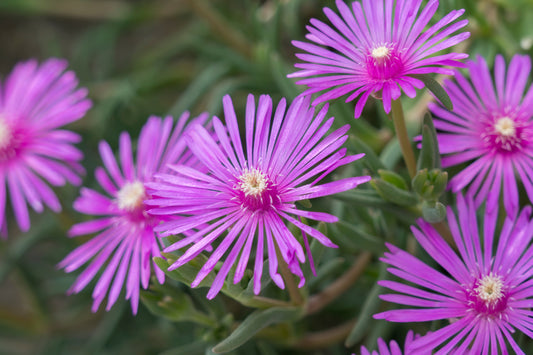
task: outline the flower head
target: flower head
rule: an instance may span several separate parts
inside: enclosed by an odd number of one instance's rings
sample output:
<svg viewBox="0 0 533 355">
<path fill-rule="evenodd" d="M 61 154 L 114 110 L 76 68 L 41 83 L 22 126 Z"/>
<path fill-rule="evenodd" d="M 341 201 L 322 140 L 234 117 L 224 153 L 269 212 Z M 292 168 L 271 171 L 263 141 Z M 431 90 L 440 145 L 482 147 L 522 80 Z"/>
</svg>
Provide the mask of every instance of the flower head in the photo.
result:
<svg viewBox="0 0 533 355">
<path fill-rule="evenodd" d="M 298 217 L 327 222 L 336 222 L 338 218 L 325 213 L 300 210 L 294 204 L 298 201 L 328 195 L 347 190 L 369 180 L 368 176 L 349 178 L 318 185 L 325 176 L 336 168 L 359 158 L 363 155 L 346 156 L 346 150 L 340 147 L 346 139 L 347 125 L 326 136 L 333 122 L 332 118 L 323 122 L 327 112 L 326 106 L 315 116 L 308 97 L 298 99 L 286 110 L 285 99 L 281 100 L 274 113 L 270 96 L 261 96 L 256 109 L 254 97 L 249 95 L 246 108 L 246 141 L 242 143 L 233 104 L 229 96 L 225 96 L 223 102 L 227 129 L 216 116 L 213 120 L 217 142 L 201 125 L 192 128 L 188 137 L 190 149 L 209 171 L 205 173 L 180 165 L 172 165 L 175 175 L 162 174 L 158 175 L 162 182 L 149 184 L 154 199 L 146 202 L 155 208 L 149 211 L 155 215 L 183 217 L 162 224 L 156 228 L 163 235 L 177 234 L 193 229 L 198 231 L 165 248 L 168 253 L 191 245 L 168 269 L 173 270 L 189 262 L 209 246 L 213 245 L 214 250 L 191 285 L 196 288 L 221 259 L 226 256 L 207 296 L 211 299 L 220 291 L 231 268 L 237 263 L 234 279 L 235 284 L 242 279 L 254 246 L 255 246 L 254 293 L 260 293 L 264 249 L 268 256 L 270 276 L 280 288 L 284 288 L 284 282 L 278 271 L 278 254 L 288 266 L 290 271 L 301 278 L 300 287 L 304 281 L 300 263 L 305 262 L 305 254 L 300 243 L 285 225 L 284 219 L 328 247 L 336 247 L 324 234 L 300 221 Z"/>
<path fill-rule="evenodd" d="M 167 165 L 171 163 L 194 165 L 197 161 L 186 148 L 185 140 L 182 138 L 189 115 L 187 113 L 182 115 L 173 131 L 173 117 L 160 118 L 151 116 L 142 129 L 139 138 L 135 165 L 133 159 L 131 137 L 125 132 L 121 133 L 119 151 L 120 169 L 109 145 L 103 141 L 99 145 L 100 154 L 107 172 L 99 166 L 95 173 L 96 179 L 107 194 L 107 196 L 88 188 L 81 188 L 81 196 L 74 202 L 74 208 L 81 213 L 103 217 L 74 225 L 68 233 L 72 237 L 94 233 L 98 233 L 94 238 L 78 247 L 60 262 L 59 267 L 64 268 L 66 272 L 72 272 L 91 260 L 90 264 L 76 279 L 69 292 L 78 293 L 92 280 L 100 269 L 104 270 L 93 292 L 93 310 L 95 312 L 110 290 L 106 310 L 113 306 L 126 282 L 126 299 L 130 300 L 133 313 L 137 313 L 140 285 L 146 289 L 150 280 L 152 256 L 160 256 L 160 245 L 153 228 L 162 221 L 164 217 L 150 215 L 143 201 L 149 198 L 145 184 L 155 180 L 154 173 L 169 172 Z M 156 265 L 153 270 L 160 284 L 164 281 L 164 274 Z M 208 115 L 203 115 L 194 120 L 199 123 L 204 122 Z"/>
<path fill-rule="evenodd" d="M 435 54 L 464 40 L 470 36 L 467 32 L 448 37 L 466 25 L 468 20 L 453 22 L 463 14 L 464 10 L 454 10 L 424 31 L 438 8 L 439 0 L 432 0 L 419 12 L 423 0 L 366 0 L 353 2 L 351 8 L 341 0 L 336 1 L 340 16 L 327 7 L 323 9 L 332 26 L 311 18 L 311 25 L 307 27 L 309 34 L 305 37 L 314 44 L 293 40 L 293 45 L 306 52 L 296 56 L 304 62 L 294 65 L 302 70 L 289 75 L 289 77 L 305 78 L 296 83 L 309 86 L 303 95 L 325 92 L 313 101 L 313 105 L 350 94 L 346 102 L 359 98 L 355 108 L 355 118 L 359 117 L 369 96 L 382 98 L 385 111 L 389 113 L 391 109 L 391 101 L 400 98 L 402 90 L 408 97 L 416 97 L 416 89 L 424 88 L 424 83 L 415 77 L 416 74 L 438 73 L 450 75 L 454 72 L 442 66 L 462 66 L 458 60 L 468 57 L 462 53 Z"/>
<path fill-rule="evenodd" d="M 78 82 L 74 73 L 66 70 L 67 62 L 59 59 L 49 59 L 40 65 L 34 60 L 19 63 L 3 82 L 0 97 L 0 228 L 2 237 L 7 237 L 7 224 L 5 214 L 7 194 L 9 195 L 15 218 L 20 229 L 26 232 L 30 227 L 28 204 L 37 212 L 42 212 L 45 204 L 56 213 L 62 209 L 57 197 L 48 185 L 61 186 L 67 182 L 78 185 L 81 181 L 78 175 L 85 171 L 79 163 L 84 155 L 73 145 L 81 140 L 80 135 L 60 128 L 81 118 L 91 106 L 91 101 L 87 99 L 87 89 L 77 88 Z"/>
<path fill-rule="evenodd" d="M 454 105 L 454 111 L 450 112 L 436 103 L 429 106 L 436 119 L 434 119 L 440 151 L 444 156 L 441 162 L 445 168 L 474 160 L 471 164 L 450 180 L 450 186 L 453 191 L 457 192 L 469 185 L 467 194 L 473 197 L 477 206 L 486 201 L 489 209 L 497 208 L 503 184 L 503 203 L 508 214 L 513 215 L 518 212 L 519 202 L 515 170 L 522 181 L 530 200 L 533 200 L 533 181 L 531 180 L 533 163 L 533 85 L 524 93 L 530 72 L 531 62 L 529 56 L 515 54 L 507 69 L 503 57 L 498 55 L 495 61 L 494 81 L 482 56 L 467 63 L 471 79 L 467 79 L 457 71 L 455 81 L 445 81 L 445 87 Z"/>
<path fill-rule="evenodd" d="M 495 253 L 493 249 L 496 215 L 491 211 L 485 213 L 482 244 L 473 201 L 466 202 L 462 195 L 458 195 L 458 224 L 456 217 L 449 207 L 447 216 L 449 224 L 459 255 L 451 248 L 429 223 L 419 219 L 418 228 L 412 227 L 414 236 L 424 249 L 446 272 L 437 271 L 412 255 L 388 244 L 389 251 L 382 260 L 393 267 L 388 270 L 393 274 L 416 285 L 412 286 L 393 281 L 379 281 L 380 285 L 400 293 L 382 295 L 381 299 L 415 308 L 386 311 L 373 317 L 398 322 L 414 322 L 440 320 L 449 320 L 450 324 L 415 341 L 410 349 L 438 349 L 437 354 L 448 354 L 452 348 L 458 354 L 507 353 L 507 342 L 517 354 L 524 354 L 510 334 L 516 329 L 533 338 L 533 318 L 530 309 L 533 305 L 533 291 L 531 287 L 533 274 L 533 247 L 531 243 L 533 236 L 533 224 L 530 207 L 525 208 L 518 217 L 507 218 L 500 233 Z"/>
</svg>

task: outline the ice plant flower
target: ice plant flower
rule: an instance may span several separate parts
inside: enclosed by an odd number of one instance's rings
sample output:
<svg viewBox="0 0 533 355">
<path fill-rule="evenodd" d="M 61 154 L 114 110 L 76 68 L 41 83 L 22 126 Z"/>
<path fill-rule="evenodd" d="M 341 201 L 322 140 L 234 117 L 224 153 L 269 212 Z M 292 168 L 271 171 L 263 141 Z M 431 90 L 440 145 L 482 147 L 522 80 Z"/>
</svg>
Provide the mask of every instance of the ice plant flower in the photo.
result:
<svg viewBox="0 0 533 355">
<path fill-rule="evenodd" d="M 402 90 L 408 97 L 416 97 L 416 88 L 421 89 L 425 84 L 415 76 L 419 74 L 437 73 L 451 75 L 453 71 L 443 66 L 462 66 L 459 60 L 467 57 L 467 54 L 459 53 L 435 54 L 460 42 L 469 37 L 469 33 L 465 32 L 450 36 L 467 24 L 468 20 L 454 21 L 462 15 L 465 10 L 454 10 L 433 25 L 427 27 L 439 5 L 438 0 L 431 0 L 420 10 L 422 0 L 366 0 L 353 2 L 351 8 L 341 0 L 337 0 L 336 4 L 341 16 L 328 8 L 323 9 L 332 26 L 316 19 L 311 19 L 306 38 L 312 43 L 293 41 L 293 45 L 306 52 L 295 55 L 304 62 L 295 64 L 300 70 L 288 76 L 295 78 L 303 78 L 296 83 L 309 86 L 304 95 L 324 92 L 314 100 L 313 105 L 349 94 L 346 103 L 358 98 L 355 108 L 355 118 L 359 117 L 369 96 L 382 98 L 384 110 L 389 113 L 391 109 L 391 101 L 400 98 Z"/>
<path fill-rule="evenodd" d="M 515 171 L 520 178 L 531 201 L 533 201 L 533 84 L 523 94 L 530 74 L 531 64 L 530 56 L 514 55 L 507 69 L 503 56 L 498 55 L 495 60 L 494 81 L 485 60 L 481 57 L 467 63 L 471 80 L 466 79 L 460 72 L 456 73 L 455 81 L 446 81 L 444 86 L 454 104 L 454 111 L 450 112 L 436 103 L 430 106 L 434 119 L 440 151 L 443 156 L 442 163 L 445 168 L 467 162 L 472 163 L 451 179 L 449 185 L 455 193 L 467 187 L 467 194 L 473 196 L 477 206 L 486 200 L 489 209 L 497 208 L 500 197 L 503 194 L 503 203 L 508 214 L 513 215 L 517 213 L 519 208 L 519 199 Z"/>
<path fill-rule="evenodd" d="M 416 355 L 414 354 L 423 355 L 430 355 L 432 350 L 425 351 L 421 350 L 415 353 L 409 350 L 412 343 L 415 338 L 414 332 L 412 330 L 408 332 L 406 337 L 404 347 L 404 351 L 402 351 L 400 347 L 396 341 L 392 340 L 390 341 L 389 346 L 382 338 L 378 338 L 378 351 L 374 351 L 370 352 L 366 347 L 362 346 L 361 349 L 360 355 Z M 416 334 L 416 338 L 420 337 Z"/>
<path fill-rule="evenodd" d="M 526 207 L 518 216 L 506 219 L 497 239 L 497 246 L 494 252 L 496 215 L 494 211 L 487 211 L 484 216 L 482 234 L 480 236 L 474 203 L 458 194 L 457 205 L 457 219 L 453 211 L 448 207 L 447 218 L 458 253 L 453 250 L 429 223 L 419 219 L 417 227 L 412 227 L 413 234 L 422 247 L 438 264 L 443 271 L 436 270 L 414 256 L 392 245 L 388 245 L 389 250 L 381 260 L 391 265 L 389 272 L 414 285 L 388 280 L 377 283 L 398 293 L 379 296 L 384 300 L 408 306 L 408 309 L 392 310 L 377 314 L 374 318 L 397 322 L 421 322 L 447 319 L 450 323 L 439 329 L 414 341 L 411 347 L 413 351 L 420 349 L 439 349 L 434 354 L 448 354 L 453 347 L 458 355 L 467 353 L 476 354 L 508 354 L 507 343 L 518 354 L 524 354 L 511 335 L 516 329 L 533 338 L 533 317 L 530 310 L 533 305 L 533 249 L 531 242 L 533 235 L 533 224 L 530 207 Z"/>
<path fill-rule="evenodd" d="M 338 218 L 329 214 L 298 209 L 294 202 L 328 195 L 347 190 L 370 180 L 369 176 L 355 177 L 319 184 L 324 177 L 338 167 L 359 159 L 363 154 L 346 157 L 346 149 L 341 147 L 347 136 L 348 125 L 326 135 L 333 122 L 333 118 L 324 121 L 328 106 L 321 109 L 316 116 L 308 98 L 300 98 L 294 101 L 286 111 L 286 99 L 281 100 L 274 112 L 271 98 L 265 95 L 260 97 L 256 108 L 254 95 L 248 95 L 245 119 L 245 144 L 241 143 L 236 114 L 230 96 L 224 96 L 223 105 L 227 128 L 214 116 L 213 123 L 217 141 L 199 124 L 191 129 L 188 138 L 190 149 L 209 170 L 206 174 L 182 165 L 172 165 L 175 175 L 159 174 L 161 182 L 150 184 L 153 200 L 145 202 L 154 207 L 150 212 L 157 215 L 186 217 L 164 223 L 156 228 L 163 236 L 177 234 L 193 229 L 198 231 L 165 248 L 166 253 L 190 246 L 168 269 L 173 270 L 189 262 L 209 246 L 213 246 L 214 250 L 191 285 L 196 288 L 223 257 L 222 265 L 212 284 L 207 296 L 210 300 L 220 291 L 231 268 L 236 264 L 233 282 L 237 283 L 242 279 L 251 254 L 255 254 L 254 279 L 253 289 L 256 294 L 260 293 L 265 249 L 267 255 L 270 277 L 281 289 L 286 285 L 278 272 L 279 256 L 292 273 L 300 277 L 300 287 L 305 281 L 300 265 L 306 260 L 302 246 L 285 224 L 285 220 L 328 247 L 335 247 L 334 243 L 318 230 L 300 221 L 298 217 L 327 222 L 336 222 Z"/>
<path fill-rule="evenodd" d="M 129 134 L 124 132 L 120 135 L 119 152 L 120 169 L 109 145 L 104 141 L 100 142 L 99 149 L 106 171 L 100 166 L 95 172 L 95 177 L 108 196 L 88 188 L 81 188 L 81 196 L 74 202 L 74 208 L 81 213 L 100 217 L 96 219 L 74 225 L 69 231 L 69 237 L 98 233 L 94 238 L 76 248 L 59 263 L 59 267 L 64 268 L 66 272 L 71 272 L 90 262 L 71 287 L 68 293 L 79 293 L 93 279 L 99 270 L 103 270 L 92 294 L 94 300 L 92 310 L 96 311 L 103 300 L 109 292 L 106 310 L 110 309 L 118 298 L 125 282 L 126 286 L 125 298 L 130 300 L 133 313 L 137 313 L 140 287 L 147 288 L 151 273 L 152 256 L 160 256 L 160 240 L 155 236 L 154 227 L 162 221 L 162 216 L 151 216 L 142 202 L 150 196 L 146 191 L 145 184 L 154 180 L 154 173 L 167 171 L 167 164 L 174 163 L 189 165 L 197 161 L 186 147 L 183 133 L 186 129 L 189 113 L 184 113 L 173 130 L 173 117 L 159 118 L 152 115 L 142 129 L 138 141 L 135 165 L 133 160 L 132 145 Z M 164 273 L 155 265 L 154 272 L 160 284 L 164 281 Z M 200 123 L 204 121 L 208 115 L 202 115 L 195 120 Z"/>
<path fill-rule="evenodd" d="M 78 81 L 73 71 L 66 71 L 67 61 L 59 59 L 49 59 L 40 65 L 34 60 L 19 63 L 0 85 L 0 233 L 3 238 L 7 238 L 7 223 L 5 214 L 8 194 L 18 226 L 23 231 L 29 230 L 30 224 L 28 205 L 37 212 L 42 212 L 45 205 L 55 212 L 59 212 L 61 208 L 60 202 L 48 184 L 59 187 L 67 182 L 77 185 L 82 182 L 79 176 L 84 171 L 79 162 L 84 155 L 73 145 L 82 139 L 78 134 L 62 129 L 62 127 L 83 117 L 92 104 L 87 97 L 87 89 L 78 87 Z"/>
</svg>

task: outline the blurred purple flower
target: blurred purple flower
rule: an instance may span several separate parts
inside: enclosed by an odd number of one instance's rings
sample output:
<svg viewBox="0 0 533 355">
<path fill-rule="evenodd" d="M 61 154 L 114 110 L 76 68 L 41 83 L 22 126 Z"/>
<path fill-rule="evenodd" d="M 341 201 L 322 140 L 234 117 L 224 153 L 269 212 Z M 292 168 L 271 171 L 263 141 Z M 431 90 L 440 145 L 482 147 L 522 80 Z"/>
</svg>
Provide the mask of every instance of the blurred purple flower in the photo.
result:
<svg viewBox="0 0 533 355">
<path fill-rule="evenodd" d="M 183 136 L 189 114 L 184 112 L 173 131 L 173 117 L 160 118 L 152 116 L 142 128 L 138 141 L 136 165 L 133 161 L 132 146 L 129 134 L 124 132 L 120 135 L 119 152 L 120 169 L 109 145 L 103 140 L 98 148 L 107 172 L 100 166 L 95 172 L 96 179 L 109 197 L 89 188 L 81 188 L 81 196 L 74 202 L 74 208 L 81 213 L 103 217 L 74 225 L 69 232 L 69 236 L 73 237 L 99 232 L 94 238 L 78 247 L 60 262 L 59 267 L 64 268 L 66 272 L 72 272 L 91 260 L 90 265 L 78 276 L 68 293 L 78 293 L 92 280 L 100 269 L 104 270 L 95 287 L 92 296 L 94 300 L 92 311 L 96 311 L 110 288 L 106 310 L 110 309 L 116 301 L 126 281 L 126 299 L 130 300 L 133 313 L 137 314 L 140 286 L 147 288 L 151 273 L 152 256 L 160 256 L 160 245 L 153 228 L 163 220 L 162 216 L 152 216 L 147 212 L 143 201 L 151 196 L 145 191 L 145 184 L 155 180 L 154 173 L 168 172 L 167 164 L 174 163 L 190 165 L 197 161 L 187 148 Z M 164 273 L 154 264 L 154 273 L 161 284 L 164 280 Z M 200 123 L 205 121 L 207 113 L 194 120 Z M 109 264 L 103 264 L 110 259 Z"/>
<path fill-rule="evenodd" d="M 302 95 L 308 95 L 325 91 L 313 101 L 314 105 L 351 93 L 346 102 L 351 101 L 359 97 L 354 114 L 358 119 L 370 94 L 382 98 L 385 111 L 389 113 L 391 109 L 391 101 L 400 98 L 402 90 L 409 97 L 416 97 L 416 88 L 420 89 L 424 87 L 424 83 L 412 75 L 419 74 L 436 73 L 452 75 L 453 71 L 442 66 L 463 66 L 458 60 L 466 58 L 467 54 L 460 53 L 434 54 L 455 45 L 469 37 L 468 31 L 447 38 L 452 34 L 465 26 L 469 21 L 463 20 L 453 23 L 465 10 L 454 10 L 424 31 L 438 8 L 439 0 L 432 0 L 419 12 L 423 0 L 366 0 L 353 2 L 351 10 L 342 0 L 335 1 L 341 17 L 329 8 L 324 8 L 324 12 L 333 27 L 313 18 L 307 28 L 309 33 L 306 37 L 311 43 L 292 41 L 293 45 L 307 52 L 295 54 L 303 62 L 294 65 L 301 70 L 288 76 L 307 79 L 298 80 L 297 84 L 307 85 L 308 89 Z"/>
<path fill-rule="evenodd" d="M 213 121 L 217 142 L 202 126 L 191 128 L 188 138 L 190 149 L 210 171 L 206 174 L 182 165 L 171 166 L 176 175 L 158 175 L 162 182 L 149 184 L 152 195 L 157 198 L 146 202 L 154 207 L 150 212 L 162 216 L 183 216 L 177 220 L 166 222 L 156 228 L 163 235 L 178 234 L 195 228 L 199 231 L 166 248 L 165 252 L 171 252 L 192 244 L 168 269 L 173 270 L 187 263 L 212 244 L 215 249 L 191 285 L 196 288 L 225 255 L 225 259 L 206 297 L 213 298 L 220 291 L 230 270 L 238 260 L 233 280 L 235 284 L 242 279 L 254 244 L 255 248 L 254 293 L 260 293 L 264 252 L 266 248 L 270 275 L 275 284 L 284 289 L 284 282 L 278 271 L 277 249 L 292 273 L 300 277 L 300 287 L 306 282 L 299 264 L 305 262 L 305 254 L 300 243 L 286 226 L 284 219 L 328 247 L 336 247 L 327 237 L 317 230 L 299 221 L 298 217 L 327 222 L 337 222 L 337 217 L 324 213 L 297 209 L 294 202 L 333 194 L 351 189 L 370 180 L 369 176 L 348 178 L 318 185 L 323 178 L 338 167 L 359 159 L 363 154 L 348 156 L 341 146 L 347 138 L 347 125 L 326 136 L 334 118 L 323 121 L 327 113 L 327 105 L 315 116 L 309 97 L 294 100 L 286 112 L 286 100 L 282 99 L 273 113 L 272 99 L 268 96 L 260 96 L 257 109 L 253 95 L 249 95 L 246 107 L 245 154 L 232 101 L 229 96 L 224 96 L 223 103 L 227 129 L 216 116 Z"/>
<path fill-rule="evenodd" d="M 472 196 L 477 207 L 485 200 L 489 209 L 497 208 L 503 183 L 503 202 L 508 215 L 515 215 L 519 208 L 519 199 L 515 171 L 517 172 L 531 201 L 533 201 L 533 139 L 530 143 L 533 132 L 533 84 L 529 87 L 524 97 L 524 92 L 530 74 L 531 64 L 530 57 L 523 55 L 515 55 L 511 61 L 507 70 L 503 57 L 499 54 L 495 61 L 494 82 L 485 61 L 482 57 L 467 63 L 470 73 L 470 81 L 457 71 L 455 81 L 445 81 L 445 87 L 454 105 L 453 113 L 436 104 L 430 106 L 432 113 L 436 116 L 434 120 L 441 154 L 443 154 L 442 165 L 448 167 L 474 160 L 471 164 L 451 179 L 449 185 L 453 191 L 457 192 L 469 185 L 467 194 Z"/>
<path fill-rule="evenodd" d="M 446 319 L 451 323 L 432 333 L 415 340 L 411 347 L 412 351 L 441 348 L 434 354 L 448 354 L 452 348 L 457 354 L 508 353 L 506 341 L 517 354 L 524 354 L 510 334 L 516 329 L 533 338 L 533 318 L 530 310 L 533 305 L 533 249 L 531 242 L 533 235 L 533 222 L 530 218 L 532 208 L 526 207 L 517 218 L 507 218 L 499 236 L 496 250 L 493 254 L 494 233 L 497 217 L 495 213 L 485 213 L 482 244 L 479 232 L 475 207 L 470 199 L 467 204 L 462 195 L 458 195 L 458 223 L 452 210 L 448 208 L 448 221 L 459 255 L 452 249 L 430 224 L 420 219 L 418 223 L 419 228 L 412 227 L 413 234 L 423 248 L 440 266 L 446 273 L 434 269 L 412 255 L 389 244 L 389 251 L 381 260 L 391 265 L 389 272 L 416 285 L 412 286 L 398 282 L 385 280 L 377 283 L 398 293 L 379 296 L 384 300 L 417 308 L 393 310 L 377 314 L 374 318 L 397 322 L 420 322 Z"/>
<path fill-rule="evenodd" d="M 83 117 L 92 104 L 87 98 L 87 89 L 77 88 L 78 82 L 74 72 L 66 71 L 67 61 L 58 59 L 49 59 L 39 66 L 36 60 L 31 60 L 17 64 L 1 85 L 0 94 L 0 228 L 2 237 L 7 239 L 6 199 L 8 192 L 17 223 L 22 231 L 27 231 L 31 227 L 27 203 L 37 212 L 42 212 L 45 204 L 56 213 L 61 210 L 60 202 L 47 183 L 57 187 L 67 182 L 77 185 L 81 182 L 79 175 L 85 172 L 79 162 L 84 156 L 73 144 L 82 140 L 78 134 L 59 128 Z"/>
</svg>

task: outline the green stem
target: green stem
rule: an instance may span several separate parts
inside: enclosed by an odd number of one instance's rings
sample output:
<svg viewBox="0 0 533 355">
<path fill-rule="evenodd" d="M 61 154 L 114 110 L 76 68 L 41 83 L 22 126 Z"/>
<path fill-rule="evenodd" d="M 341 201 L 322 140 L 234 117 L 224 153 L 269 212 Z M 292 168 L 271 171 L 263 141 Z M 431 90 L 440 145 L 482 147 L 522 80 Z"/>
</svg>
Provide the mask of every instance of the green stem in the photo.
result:
<svg viewBox="0 0 533 355">
<path fill-rule="evenodd" d="M 410 139 L 409 138 L 406 127 L 403 109 L 400 99 L 396 99 L 398 100 L 393 100 L 391 105 L 392 111 L 392 117 L 395 128 L 396 133 L 405 162 L 411 179 L 416 175 L 416 162 Z"/>
</svg>

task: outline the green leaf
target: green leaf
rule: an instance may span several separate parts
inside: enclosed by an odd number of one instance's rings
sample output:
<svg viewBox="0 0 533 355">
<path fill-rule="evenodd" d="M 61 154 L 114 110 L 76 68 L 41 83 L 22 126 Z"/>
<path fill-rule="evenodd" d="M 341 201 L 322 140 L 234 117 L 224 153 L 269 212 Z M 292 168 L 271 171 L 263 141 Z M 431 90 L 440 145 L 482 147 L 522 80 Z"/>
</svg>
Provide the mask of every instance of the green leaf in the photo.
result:
<svg viewBox="0 0 533 355">
<path fill-rule="evenodd" d="M 371 184 L 381 196 L 385 200 L 401 206 L 413 206 L 419 203 L 418 197 L 414 194 L 408 191 L 400 189 L 392 184 L 378 178 L 379 179 L 374 179 L 370 182 Z"/>
<path fill-rule="evenodd" d="M 362 161 L 365 165 L 374 173 L 381 169 L 385 169 L 384 165 L 372 148 L 370 147 L 359 138 L 355 136 L 351 136 L 350 141 L 348 142 L 352 143 L 357 153 L 361 152 L 366 154 Z"/>
<path fill-rule="evenodd" d="M 424 121 L 422 139 L 422 146 L 417 163 L 417 170 L 420 170 L 426 168 L 429 170 L 441 167 L 441 161 L 437 138 L 436 132 L 431 115 L 427 112 L 424 117 Z"/>
<path fill-rule="evenodd" d="M 392 171 L 388 170 L 381 169 L 377 171 L 379 172 L 378 173 L 383 180 L 403 190 L 408 190 L 407 184 L 402 176 Z"/>
<path fill-rule="evenodd" d="M 168 253 L 161 253 L 168 259 L 166 260 L 160 257 L 155 257 L 154 261 L 159 268 L 169 277 L 174 280 L 179 281 L 186 284 L 186 285 L 190 286 L 193 281 L 200 270 L 198 259 L 203 259 L 202 265 L 207 261 L 206 257 L 200 254 L 195 259 L 188 263 L 172 271 L 168 271 L 168 267 L 176 260 L 176 255 Z M 203 280 L 198 287 L 209 287 L 214 280 L 214 276 L 211 272 Z"/>
<path fill-rule="evenodd" d="M 432 78 L 430 74 L 416 74 L 412 76 L 422 81 L 425 85 L 433 94 L 444 106 L 447 109 L 451 111 L 453 110 L 453 105 L 451 99 L 443 88 L 437 81 Z"/>
<path fill-rule="evenodd" d="M 433 223 L 437 223 L 443 221 L 446 216 L 446 207 L 440 202 L 425 201 L 422 205 L 422 215 L 424 219 L 428 222 Z"/>
<path fill-rule="evenodd" d="M 265 310 L 258 310 L 249 315 L 228 337 L 218 344 L 211 350 L 215 353 L 225 353 L 233 350 L 239 347 L 246 342 L 261 330 L 270 325 L 288 321 L 293 321 L 299 319 L 303 314 L 303 308 L 287 307 L 273 307 Z"/>
<path fill-rule="evenodd" d="M 374 253 L 379 254 L 383 253 L 385 249 L 384 241 L 380 238 L 370 234 L 366 232 L 360 228 L 348 222 L 344 221 L 340 221 L 336 224 L 343 233 L 339 233 L 339 235 L 348 236 L 342 242 L 342 246 L 344 247 L 346 242 L 350 242 L 349 248 L 355 248 L 356 251 L 366 250 Z"/>
</svg>

